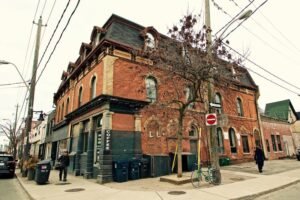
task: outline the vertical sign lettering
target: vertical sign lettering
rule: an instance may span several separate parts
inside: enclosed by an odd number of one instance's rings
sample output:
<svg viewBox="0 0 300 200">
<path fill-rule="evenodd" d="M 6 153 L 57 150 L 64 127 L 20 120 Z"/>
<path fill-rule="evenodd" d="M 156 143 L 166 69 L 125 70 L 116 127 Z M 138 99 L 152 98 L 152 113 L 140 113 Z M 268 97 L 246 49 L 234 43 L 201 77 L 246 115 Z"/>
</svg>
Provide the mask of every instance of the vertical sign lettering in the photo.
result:
<svg viewBox="0 0 300 200">
<path fill-rule="evenodd" d="M 104 140 L 105 138 L 104 147 L 105 152 L 106 151 L 110 151 L 111 147 L 111 130 L 105 130 L 104 138 L 105 136 Z"/>
</svg>

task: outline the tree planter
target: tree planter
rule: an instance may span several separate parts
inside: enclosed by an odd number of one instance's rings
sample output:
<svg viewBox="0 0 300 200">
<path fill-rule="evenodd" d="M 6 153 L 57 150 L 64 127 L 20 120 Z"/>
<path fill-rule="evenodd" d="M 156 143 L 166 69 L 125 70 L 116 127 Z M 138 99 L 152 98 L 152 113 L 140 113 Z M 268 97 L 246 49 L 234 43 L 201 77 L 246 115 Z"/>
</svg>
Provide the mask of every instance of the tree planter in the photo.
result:
<svg viewBox="0 0 300 200">
<path fill-rule="evenodd" d="M 28 169 L 28 172 L 27 176 L 28 180 L 34 180 L 35 176 L 35 169 Z"/>
<path fill-rule="evenodd" d="M 28 173 L 27 169 L 23 169 L 22 172 L 22 177 L 27 177 L 27 171 Z"/>
</svg>

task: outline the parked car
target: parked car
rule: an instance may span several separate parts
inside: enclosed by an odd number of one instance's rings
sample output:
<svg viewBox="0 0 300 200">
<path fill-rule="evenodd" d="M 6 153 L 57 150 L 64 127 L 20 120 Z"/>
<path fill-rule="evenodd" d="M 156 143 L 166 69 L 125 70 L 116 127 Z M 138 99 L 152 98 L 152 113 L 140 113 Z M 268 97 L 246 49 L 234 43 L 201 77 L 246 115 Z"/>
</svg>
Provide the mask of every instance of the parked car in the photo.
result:
<svg viewBox="0 0 300 200">
<path fill-rule="evenodd" d="M 300 145 L 296 150 L 296 156 L 299 162 L 300 160 Z"/>
<path fill-rule="evenodd" d="M 0 151 L 0 175 L 9 175 L 9 177 L 13 178 L 15 174 L 16 163 L 12 155 L 5 153 L 1 153 Z"/>
</svg>

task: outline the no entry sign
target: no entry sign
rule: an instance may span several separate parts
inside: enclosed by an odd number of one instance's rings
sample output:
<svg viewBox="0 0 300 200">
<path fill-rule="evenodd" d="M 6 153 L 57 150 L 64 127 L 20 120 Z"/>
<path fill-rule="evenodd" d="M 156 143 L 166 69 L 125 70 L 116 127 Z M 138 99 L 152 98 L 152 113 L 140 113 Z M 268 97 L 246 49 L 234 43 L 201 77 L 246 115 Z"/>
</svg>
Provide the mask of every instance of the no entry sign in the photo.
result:
<svg viewBox="0 0 300 200">
<path fill-rule="evenodd" d="M 209 126 L 217 125 L 217 117 L 215 113 L 209 113 L 211 114 L 206 114 L 205 119 L 206 117 L 206 125 Z"/>
</svg>

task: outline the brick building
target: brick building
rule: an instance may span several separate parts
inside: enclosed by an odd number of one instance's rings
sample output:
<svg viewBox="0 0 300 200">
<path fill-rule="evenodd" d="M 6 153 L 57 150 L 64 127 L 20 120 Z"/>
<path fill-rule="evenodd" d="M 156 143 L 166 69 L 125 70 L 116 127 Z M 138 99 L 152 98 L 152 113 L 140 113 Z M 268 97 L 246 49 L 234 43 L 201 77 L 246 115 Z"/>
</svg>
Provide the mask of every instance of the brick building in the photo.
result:
<svg viewBox="0 0 300 200">
<path fill-rule="evenodd" d="M 54 131 L 64 136 L 71 159 L 70 171 L 77 175 L 82 175 L 88 178 L 97 178 L 101 183 L 112 180 L 112 165 L 114 161 L 145 157 L 150 159 L 152 176 L 157 176 L 169 173 L 172 159 L 176 150 L 177 111 L 171 106 L 162 106 L 171 97 L 167 94 L 176 92 L 166 78 L 166 72 L 154 66 L 150 68 L 146 65 L 153 63 L 149 59 L 139 56 L 136 52 L 146 48 L 152 48 L 156 46 L 160 35 L 153 27 L 144 27 L 120 17 L 116 15 L 112 15 L 102 28 L 94 27 L 91 34 L 90 42 L 81 44 L 78 58 L 74 63 L 70 62 L 67 68 L 62 74 L 62 81 L 54 97 L 56 108 Z M 228 157 L 234 162 L 241 162 L 253 158 L 252 150 L 256 142 L 260 144 L 260 127 L 256 102 L 258 95 L 258 88 L 245 68 L 237 68 L 241 75 L 233 79 L 230 84 L 215 83 L 215 103 L 221 104 L 222 108 L 217 109 L 219 124 L 216 129 L 220 156 Z M 190 170 L 192 165 L 196 160 L 199 139 L 201 146 L 201 161 L 209 160 L 207 129 L 205 125 L 205 106 L 198 103 L 192 106 L 184 119 L 183 128 L 183 170 Z M 182 98 L 186 98 L 187 91 L 183 81 L 176 79 L 182 89 Z"/>
</svg>

